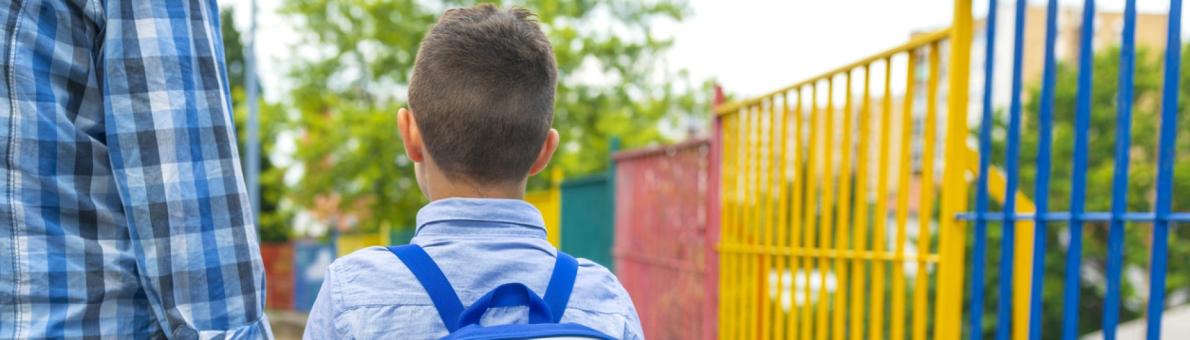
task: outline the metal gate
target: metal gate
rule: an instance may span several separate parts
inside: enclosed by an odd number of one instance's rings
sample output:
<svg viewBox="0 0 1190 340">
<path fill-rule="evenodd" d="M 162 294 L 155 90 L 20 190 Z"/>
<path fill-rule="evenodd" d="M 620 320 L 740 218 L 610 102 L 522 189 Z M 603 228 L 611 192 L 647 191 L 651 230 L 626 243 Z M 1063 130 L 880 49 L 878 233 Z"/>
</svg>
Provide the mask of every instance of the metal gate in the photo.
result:
<svg viewBox="0 0 1190 340">
<path fill-rule="evenodd" d="M 1149 284 L 1148 338 L 1158 339 L 1164 299 L 1169 224 L 1190 221 L 1190 214 L 1172 211 L 1174 159 L 1178 116 L 1181 0 L 1170 0 L 1162 98 L 1152 104 L 1133 100 L 1135 0 L 1126 0 L 1118 83 L 1114 159 L 1119 159 L 1112 174 L 1111 211 L 1093 212 L 1083 210 L 1087 172 L 1089 101 L 1091 91 L 1106 84 L 1092 84 L 1091 45 L 1095 1 L 1085 0 L 1073 161 L 1068 164 L 1052 164 L 1055 21 L 1056 0 L 1047 7 L 1046 61 L 1036 121 L 1040 142 L 1036 151 L 1035 205 L 1021 192 L 1020 146 L 1022 114 L 1021 54 L 1024 0 L 1015 4 L 1012 99 L 1007 115 L 1003 167 L 992 166 L 993 109 L 991 103 L 997 4 L 992 0 L 984 40 L 985 66 L 981 120 L 968 117 L 972 32 L 971 1 L 956 0 L 952 27 L 912 38 L 909 42 L 759 97 L 717 106 L 714 144 L 721 172 L 719 337 L 729 339 L 785 338 L 814 339 L 982 338 L 985 282 L 990 263 L 996 263 L 996 338 L 1040 339 L 1043 325 L 1038 319 L 1042 306 L 1044 257 L 1047 246 L 1046 231 L 1056 223 L 1067 223 L 1071 244 L 1066 254 L 1062 328 L 1048 327 L 1046 333 L 1076 339 L 1083 223 L 1096 220 L 1110 224 L 1103 318 L 1105 337 L 1113 339 L 1119 314 L 1124 228 L 1153 228 Z M 1160 105 L 1153 210 L 1129 211 L 1128 184 L 1143 178 L 1129 171 L 1133 106 Z M 1064 167 L 1073 172 L 1071 212 L 1051 210 L 1049 170 Z M 1000 228 L 999 259 L 988 261 L 988 227 Z M 978 143 L 969 143 L 974 128 L 978 130 Z M 975 203 L 967 202 L 974 186 Z"/>
</svg>

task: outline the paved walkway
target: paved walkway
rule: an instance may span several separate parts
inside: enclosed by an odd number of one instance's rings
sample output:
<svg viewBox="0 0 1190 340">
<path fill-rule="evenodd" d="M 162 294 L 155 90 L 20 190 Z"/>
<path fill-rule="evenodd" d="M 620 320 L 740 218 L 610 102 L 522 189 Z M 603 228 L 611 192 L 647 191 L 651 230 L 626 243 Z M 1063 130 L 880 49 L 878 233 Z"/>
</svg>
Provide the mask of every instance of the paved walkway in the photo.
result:
<svg viewBox="0 0 1190 340">
<path fill-rule="evenodd" d="M 1162 325 L 1162 339 L 1190 339 L 1190 305 L 1184 305 L 1167 309 L 1163 312 Z M 1117 340 L 1142 340 L 1146 338 L 1147 317 L 1120 324 L 1117 329 Z M 1094 340 L 1103 339 L 1102 330 L 1082 337 L 1081 340 Z"/>
<path fill-rule="evenodd" d="M 274 335 L 277 340 L 296 340 L 301 339 L 307 318 L 305 313 L 292 311 L 268 310 L 266 312 L 270 320 Z"/>
</svg>

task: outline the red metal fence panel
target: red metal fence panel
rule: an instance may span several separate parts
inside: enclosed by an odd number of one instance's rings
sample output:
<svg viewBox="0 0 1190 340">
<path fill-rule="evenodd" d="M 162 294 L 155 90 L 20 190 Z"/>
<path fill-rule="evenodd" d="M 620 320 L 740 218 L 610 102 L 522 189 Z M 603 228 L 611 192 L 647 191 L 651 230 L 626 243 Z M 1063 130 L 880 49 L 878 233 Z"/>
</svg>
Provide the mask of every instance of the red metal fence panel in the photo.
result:
<svg viewBox="0 0 1190 340">
<path fill-rule="evenodd" d="M 705 139 L 681 143 L 673 146 L 623 152 L 616 155 L 616 212 L 614 256 L 617 275 L 632 297 L 641 319 L 646 337 L 650 339 L 710 339 L 714 328 L 705 327 L 707 320 L 714 320 L 714 310 L 713 285 L 708 285 L 707 275 L 712 275 L 713 243 L 708 238 L 707 228 L 712 228 L 711 211 L 706 203 L 711 191 L 709 142 Z"/>
<path fill-rule="evenodd" d="M 293 263 L 293 246 L 289 243 L 264 243 L 260 245 L 262 258 L 266 273 L 267 291 L 266 307 L 272 309 L 289 310 L 293 309 L 293 292 L 294 286 Z"/>
</svg>

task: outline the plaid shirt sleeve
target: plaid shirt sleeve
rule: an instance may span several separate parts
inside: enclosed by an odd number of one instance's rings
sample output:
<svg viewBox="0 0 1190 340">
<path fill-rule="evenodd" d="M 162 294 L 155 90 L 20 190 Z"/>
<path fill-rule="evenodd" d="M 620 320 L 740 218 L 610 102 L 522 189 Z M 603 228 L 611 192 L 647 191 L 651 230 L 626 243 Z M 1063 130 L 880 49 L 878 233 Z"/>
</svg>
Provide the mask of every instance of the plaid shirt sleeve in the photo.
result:
<svg viewBox="0 0 1190 340">
<path fill-rule="evenodd" d="M 161 1 L 115 0 L 103 2 L 102 52 L 97 63 L 102 74 L 99 79 L 104 105 L 105 128 L 114 176 L 125 213 L 142 286 L 164 333 L 173 338 L 272 338 L 264 312 L 265 282 L 257 235 L 238 158 L 216 0 Z"/>
</svg>

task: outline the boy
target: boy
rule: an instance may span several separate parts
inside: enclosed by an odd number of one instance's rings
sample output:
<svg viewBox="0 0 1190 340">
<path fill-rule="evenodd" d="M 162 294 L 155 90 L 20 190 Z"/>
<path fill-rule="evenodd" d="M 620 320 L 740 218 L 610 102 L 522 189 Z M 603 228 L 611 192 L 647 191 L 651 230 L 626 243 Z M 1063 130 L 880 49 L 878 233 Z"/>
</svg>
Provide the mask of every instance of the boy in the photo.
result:
<svg viewBox="0 0 1190 340">
<path fill-rule="evenodd" d="M 409 108 L 398 111 L 398 127 L 408 156 L 413 162 L 420 190 L 432 201 L 418 212 L 416 233 L 411 242 L 421 247 L 439 267 L 464 305 L 469 305 L 494 288 L 506 283 L 521 283 L 540 296 L 547 289 L 558 251 L 548 243 L 541 213 L 522 199 L 528 177 L 544 170 L 559 142 L 558 132 L 551 128 L 556 82 L 556 66 L 549 41 L 526 9 L 501 9 L 488 4 L 447 11 L 421 42 L 409 88 Z M 360 338 L 441 338 L 449 333 L 426 290 L 405 264 L 386 248 L 371 247 L 337 260 L 331 265 L 308 320 L 305 339 Z M 560 322 L 579 324 L 619 339 L 643 339 L 637 314 L 626 291 L 608 270 L 587 260 L 580 260 L 573 290 Z M 481 316 L 481 326 L 528 322 L 528 307 L 494 307 Z"/>
</svg>

